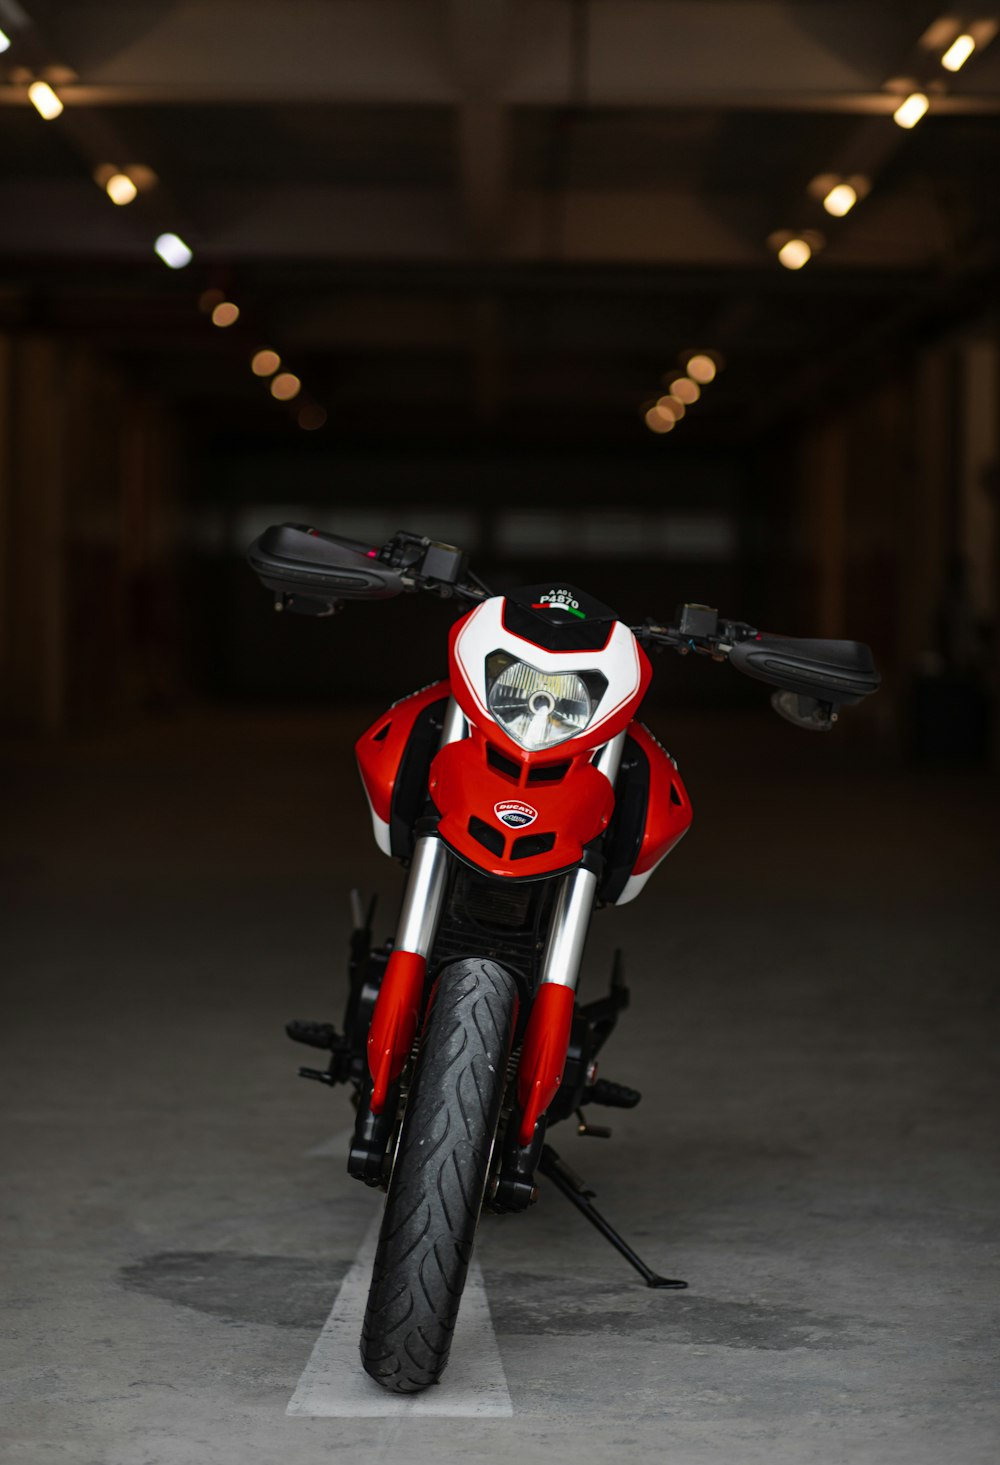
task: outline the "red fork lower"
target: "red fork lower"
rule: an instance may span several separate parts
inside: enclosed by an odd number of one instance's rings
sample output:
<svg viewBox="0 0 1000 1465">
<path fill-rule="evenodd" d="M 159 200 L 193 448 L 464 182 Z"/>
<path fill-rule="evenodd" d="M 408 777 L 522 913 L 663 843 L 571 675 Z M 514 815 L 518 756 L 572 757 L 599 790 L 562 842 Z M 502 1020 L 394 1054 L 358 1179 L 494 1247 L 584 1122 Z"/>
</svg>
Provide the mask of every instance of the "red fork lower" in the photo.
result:
<svg viewBox="0 0 1000 1465">
<path fill-rule="evenodd" d="M 425 956 L 395 949 L 390 955 L 378 995 L 369 1030 L 367 1052 L 369 1069 L 374 1084 L 369 1106 L 374 1114 L 380 1114 L 385 1105 L 389 1087 L 401 1073 L 412 1047 L 422 1000 L 427 962 Z"/>
<path fill-rule="evenodd" d="M 528 1021 L 518 1070 L 517 1091 L 521 1114 L 518 1139 L 522 1146 L 530 1143 L 538 1120 L 552 1102 L 562 1082 L 571 1031 L 575 995 L 572 988 L 555 982 L 543 982 L 538 991 Z"/>
</svg>

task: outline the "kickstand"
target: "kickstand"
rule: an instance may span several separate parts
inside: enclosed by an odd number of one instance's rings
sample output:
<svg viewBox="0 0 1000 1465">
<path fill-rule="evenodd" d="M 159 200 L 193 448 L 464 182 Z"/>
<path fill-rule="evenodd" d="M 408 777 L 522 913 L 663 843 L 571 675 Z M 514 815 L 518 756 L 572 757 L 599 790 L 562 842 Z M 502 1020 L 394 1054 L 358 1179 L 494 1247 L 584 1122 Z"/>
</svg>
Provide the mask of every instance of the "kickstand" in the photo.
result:
<svg viewBox="0 0 1000 1465">
<path fill-rule="evenodd" d="M 551 1146 L 547 1144 L 543 1146 L 538 1168 L 541 1174 L 549 1178 L 562 1193 L 640 1274 L 650 1288 L 686 1289 L 688 1285 L 685 1281 L 665 1278 L 652 1271 L 610 1223 L 592 1203 L 593 1192 L 588 1189 L 584 1181 L 565 1163 Z"/>
</svg>

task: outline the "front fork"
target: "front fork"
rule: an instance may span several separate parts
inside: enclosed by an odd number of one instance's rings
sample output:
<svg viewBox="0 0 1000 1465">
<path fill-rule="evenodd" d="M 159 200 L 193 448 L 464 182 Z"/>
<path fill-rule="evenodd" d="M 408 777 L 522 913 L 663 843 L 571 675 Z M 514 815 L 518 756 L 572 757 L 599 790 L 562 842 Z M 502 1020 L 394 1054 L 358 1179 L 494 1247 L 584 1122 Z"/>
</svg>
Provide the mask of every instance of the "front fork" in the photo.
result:
<svg viewBox="0 0 1000 1465">
<path fill-rule="evenodd" d="M 423 1001 L 427 965 L 443 906 L 450 855 L 438 835 L 418 832 L 395 942 L 377 1000 L 369 1032 L 367 1054 L 372 1083 L 369 1106 L 373 1115 L 380 1116 L 411 1052 Z M 595 871 L 582 864 L 563 877 L 551 917 L 539 988 L 527 1023 L 517 1077 L 518 1141 L 523 1146 L 530 1145 L 538 1123 L 560 1088 L 565 1067 L 581 963 L 599 878 Z M 598 751 L 593 763 L 614 785 L 626 735 L 623 731 Z M 453 698 L 449 701 L 441 746 L 466 735 L 466 722 Z"/>
<path fill-rule="evenodd" d="M 563 877 L 551 918 L 539 987 L 526 1028 L 517 1078 L 517 1096 L 521 1114 L 517 1137 L 521 1147 L 531 1144 L 539 1120 L 551 1104 L 562 1083 L 571 1032 L 576 993 L 584 948 L 599 881 L 598 873 L 582 864 Z M 599 750 L 592 763 L 614 786 L 621 760 L 626 733 L 622 732 Z"/>
<path fill-rule="evenodd" d="M 394 947 L 389 958 L 373 1014 L 367 1042 L 368 1064 L 373 1086 L 369 1104 L 374 1114 L 382 1114 L 390 1087 L 400 1075 L 411 1050 L 422 1003 L 427 964 L 441 912 L 447 880 L 449 851 L 437 835 L 425 834 L 417 837 Z"/>
<path fill-rule="evenodd" d="M 367 1053 L 372 1089 L 369 1106 L 373 1114 L 381 1115 L 386 1105 L 390 1087 L 399 1077 L 411 1051 L 422 1004 L 428 959 L 433 945 L 445 897 L 449 857 L 447 849 L 436 833 L 421 833 L 419 826 L 394 944 L 380 989 L 368 1036 Z M 453 696 L 448 701 L 440 747 L 467 736 L 467 721 Z"/>
</svg>

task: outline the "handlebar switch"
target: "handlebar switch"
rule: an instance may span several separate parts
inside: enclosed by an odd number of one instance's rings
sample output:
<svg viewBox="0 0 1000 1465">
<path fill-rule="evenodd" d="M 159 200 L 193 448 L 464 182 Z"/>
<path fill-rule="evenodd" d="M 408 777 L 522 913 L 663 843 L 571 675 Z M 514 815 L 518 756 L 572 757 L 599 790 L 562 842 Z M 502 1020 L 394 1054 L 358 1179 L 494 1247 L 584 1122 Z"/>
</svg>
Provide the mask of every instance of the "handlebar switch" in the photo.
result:
<svg viewBox="0 0 1000 1465">
<path fill-rule="evenodd" d="M 443 543 L 431 541 L 426 549 L 420 569 L 424 576 L 439 583 L 451 585 L 460 582 L 466 573 L 466 555 L 458 548 Z"/>
<path fill-rule="evenodd" d="M 678 630 L 682 636 L 698 639 L 706 639 L 714 637 L 718 630 L 718 613 L 717 609 L 704 605 L 688 603 L 681 606 L 678 615 Z"/>
</svg>

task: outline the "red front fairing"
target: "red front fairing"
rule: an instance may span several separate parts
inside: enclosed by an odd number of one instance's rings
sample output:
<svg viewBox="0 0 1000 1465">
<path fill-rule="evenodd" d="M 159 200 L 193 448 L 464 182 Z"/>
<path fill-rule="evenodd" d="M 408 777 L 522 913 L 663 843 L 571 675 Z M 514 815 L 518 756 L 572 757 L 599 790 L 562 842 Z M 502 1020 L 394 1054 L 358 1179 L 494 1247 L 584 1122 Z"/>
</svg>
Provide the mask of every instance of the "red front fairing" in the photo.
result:
<svg viewBox="0 0 1000 1465">
<path fill-rule="evenodd" d="M 469 722 L 470 736 L 439 750 L 430 767 L 430 794 L 441 816 L 439 834 L 456 853 L 485 872 L 501 878 L 531 879 L 551 875 L 580 863 L 586 846 L 605 832 L 615 807 L 612 783 L 591 763 L 595 750 L 625 730 L 642 699 L 652 673 L 647 657 L 630 635 L 627 640 L 631 679 L 617 704 L 577 735 L 539 751 L 527 751 L 488 714 L 473 685 L 475 667 L 460 655 L 461 636 L 476 614 L 475 610 L 457 622 L 451 633 L 449 662 L 451 691 Z M 547 655 L 542 648 L 513 635 L 529 658 Z M 599 662 L 601 653 L 587 652 L 566 659 Z"/>
<path fill-rule="evenodd" d="M 430 767 L 430 794 L 441 816 L 439 834 L 461 857 L 488 873 L 499 877 L 536 878 L 573 866 L 581 860 L 585 845 L 605 831 L 614 807 L 614 792 L 608 779 L 591 765 L 589 752 L 571 753 L 573 740 L 547 752 L 545 760 L 521 752 L 521 760 L 491 758 L 492 739 L 473 726 L 469 737 L 440 749 Z M 524 822 L 508 824 L 501 814 Z"/>
</svg>

